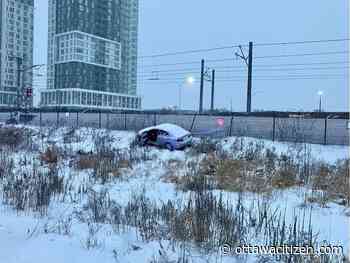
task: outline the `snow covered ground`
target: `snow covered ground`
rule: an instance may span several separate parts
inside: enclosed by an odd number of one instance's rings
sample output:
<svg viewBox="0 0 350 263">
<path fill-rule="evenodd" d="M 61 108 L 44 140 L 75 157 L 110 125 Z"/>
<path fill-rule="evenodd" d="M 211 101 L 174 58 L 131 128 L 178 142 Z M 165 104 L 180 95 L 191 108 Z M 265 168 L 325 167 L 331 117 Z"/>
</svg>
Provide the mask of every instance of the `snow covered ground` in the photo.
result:
<svg viewBox="0 0 350 263">
<path fill-rule="evenodd" d="M 215 253 L 204 253 L 193 245 L 187 244 L 184 248 L 167 240 L 143 242 L 135 227 L 129 227 L 117 235 L 111 225 L 82 222 L 76 215 L 86 205 L 86 196 L 77 197 L 80 188 L 92 189 L 97 192 L 107 191 L 111 200 L 124 207 L 135 195 L 144 191 L 145 196 L 157 204 L 164 204 L 169 200 L 188 200 L 191 193 L 178 191 L 175 185 L 164 180 L 169 162 L 180 163 L 177 173 L 181 173 L 185 163 L 198 160 L 188 150 L 171 152 L 152 148 L 147 154 L 149 159 L 136 164 L 131 168 L 124 169 L 121 177 L 105 184 L 97 183 L 91 180 L 91 170 L 77 170 L 71 165 L 69 160 L 59 160 L 59 174 L 69 181 L 76 196 L 68 198 L 64 201 L 55 199 L 51 201 L 46 215 L 40 217 L 37 213 L 18 211 L 0 202 L 0 262 L 9 263 L 29 263 L 48 262 L 52 263 L 99 262 L 111 263 L 176 262 L 184 252 L 190 262 L 242 262 L 236 258 Z M 251 193 L 244 193 L 244 202 L 247 206 L 257 200 L 269 198 L 272 207 L 286 212 L 286 217 L 292 222 L 294 216 L 311 215 L 313 229 L 318 235 L 318 240 L 325 240 L 326 244 L 340 245 L 350 253 L 350 212 L 349 208 L 331 202 L 324 208 L 317 204 L 305 204 L 305 199 L 311 190 L 304 187 L 294 187 L 289 189 L 276 191 L 268 197 Z M 74 140 L 67 140 L 67 135 L 73 131 L 67 129 L 46 129 L 41 131 L 36 127 L 30 127 L 32 139 L 39 152 L 44 152 L 48 146 L 53 144 L 67 152 L 67 157 L 71 154 L 95 152 L 97 147 L 95 142 L 96 138 L 108 135 L 111 139 L 109 146 L 114 151 L 127 151 L 135 136 L 133 132 L 97 130 L 84 128 L 74 131 Z M 349 158 L 349 148 L 344 146 L 308 145 L 302 147 L 308 147 L 313 158 L 331 163 L 335 163 L 339 159 Z M 30 169 L 36 161 L 40 167 L 39 153 L 12 152 L 9 158 L 14 160 L 16 172 Z M 247 138 L 243 138 L 246 144 L 250 142 L 263 142 L 266 148 L 274 148 L 276 152 L 288 154 L 292 144 Z M 214 194 L 233 204 L 237 202 L 238 193 L 224 192 L 215 190 Z M 221 141 L 223 148 L 228 151 L 237 138 L 228 138 Z M 254 256 L 249 256 L 244 259 L 248 262 L 255 262 Z M 23 158 L 29 159 L 29 163 L 23 164 Z"/>
<path fill-rule="evenodd" d="M 278 154 L 284 153 L 288 153 L 289 150 L 295 148 L 301 148 L 299 147 L 305 148 L 310 151 L 312 158 L 329 163 L 333 163 L 340 159 L 344 159 L 349 158 L 349 146 L 330 145 L 310 144 L 295 143 L 281 142 L 274 142 L 270 140 L 250 138 L 250 137 L 241 138 L 246 144 L 260 142 L 264 144 L 267 149 L 271 149 L 274 148 Z M 226 149 L 230 149 L 231 146 L 238 137 L 231 137 L 222 140 L 223 147 Z"/>
</svg>

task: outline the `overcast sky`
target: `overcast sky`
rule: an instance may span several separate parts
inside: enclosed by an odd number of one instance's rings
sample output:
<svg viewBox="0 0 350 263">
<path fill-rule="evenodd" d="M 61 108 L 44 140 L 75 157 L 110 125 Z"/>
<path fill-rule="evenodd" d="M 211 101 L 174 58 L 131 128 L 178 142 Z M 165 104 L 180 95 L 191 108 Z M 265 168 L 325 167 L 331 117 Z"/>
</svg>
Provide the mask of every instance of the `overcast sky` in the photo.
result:
<svg viewBox="0 0 350 263">
<path fill-rule="evenodd" d="M 282 1 L 278 0 L 252 1 L 234 1 L 230 0 L 212 1 L 179 0 L 175 1 L 155 0 L 140 0 L 139 43 L 139 55 L 143 56 L 196 49 L 203 49 L 240 44 L 244 45 L 251 41 L 257 43 L 283 42 L 349 38 L 349 0 L 322 1 L 318 0 L 304 0 Z M 340 53 L 349 50 L 349 42 L 335 42 L 300 45 L 262 46 L 254 48 L 253 109 L 278 110 L 313 110 L 317 108 L 319 99 L 318 91 L 323 91 L 323 105 L 327 111 L 343 111 L 348 109 L 349 86 L 348 67 L 349 53 Z M 237 49 L 232 49 L 164 57 L 139 59 L 138 94 L 143 97 L 143 108 L 156 108 L 179 105 L 180 86 L 182 90 L 182 106 L 186 109 L 198 109 L 200 61 L 202 57 L 207 60 L 233 58 Z M 246 100 L 246 68 L 243 61 L 236 59 L 220 62 L 211 62 L 206 65 L 217 70 L 216 95 L 216 108 L 232 108 L 236 111 L 244 111 Z M 35 63 L 46 63 L 47 51 L 47 0 L 35 0 L 35 32 L 34 57 Z M 337 54 L 266 58 L 266 56 L 319 53 L 338 52 Z M 205 88 L 205 108 L 209 108 L 210 98 L 210 83 L 207 81 Z M 35 79 L 36 90 L 45 88 L 44 77 Z M 186 77 L 194 75 L 196 82 L 191 86 L 185 84 Z M 155 66 L 161 64 L 169 64 L 198 61 L 198 64 L 186 64 L 167 66 Z M 273 67 L 274 64 L 308 64 Z M 157 81 L 146 80 L 155 76 L 161 80 Z"/>
</svg>

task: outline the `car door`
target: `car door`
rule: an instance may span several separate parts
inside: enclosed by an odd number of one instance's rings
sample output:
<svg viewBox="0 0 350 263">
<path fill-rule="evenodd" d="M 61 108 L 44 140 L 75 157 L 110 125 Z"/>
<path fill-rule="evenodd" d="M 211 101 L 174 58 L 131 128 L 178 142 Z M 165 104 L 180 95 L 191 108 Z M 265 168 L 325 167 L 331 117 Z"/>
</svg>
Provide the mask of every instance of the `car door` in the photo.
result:
<svg viewBox="0 0 350 263">
<path fill-rule="evenodd" d="M 166 131 L 160 130 L 158 131 L 157 144 L 160 146 L 166 146 L 164 145 L 168 142 L 169 138 L 169 134 Z"/>
<path fill-rule="evenodd" d="M 139 137 L 139 143 L 143 146 L 148 144 L 148 136 L 147 132 L 142 133 Z"/>
<path fill-rule="evenodd" d="M 149 145 L 153 145 L 157 146 L 158 144 L 158 130 L 154 129 L 149 131 L 148 130 L 147 137 L 148 141 L 147 141 Z"/>
</svg>

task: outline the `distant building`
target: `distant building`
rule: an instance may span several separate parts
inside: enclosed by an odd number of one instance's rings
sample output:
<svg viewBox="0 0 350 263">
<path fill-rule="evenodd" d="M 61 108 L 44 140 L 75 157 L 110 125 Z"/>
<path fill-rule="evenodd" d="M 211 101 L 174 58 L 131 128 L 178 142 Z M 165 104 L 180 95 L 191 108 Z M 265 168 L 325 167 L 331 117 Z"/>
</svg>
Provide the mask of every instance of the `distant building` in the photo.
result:
<svg viewBox="0 0 350 263">
<path fill-rule="evenodd" d="M 33 64 L 33 20 L 34 0 L 0 0 L 0 107 L 16 107 L 18 102 L 22 106 L 24 102 L 32 105 L 32 98 L 25 98 L 25 90 L 28 88 L 32 88 L 32 70 L 30 70 Z"/>
<path fill-rule="evenodd" d="M 138 0 L 91 0 L 87 1 L 69 0 L 49 0 L 49 26 L 48 49 L 48 78 L 47 83 L 48 89 L 41 93 L 41 106 L 46 107 L 105 109 L 121 109 L 136 110 L 141 108 L 141 99 L 136 95 L 137 76 L 138 6 Z"/>
</svg>

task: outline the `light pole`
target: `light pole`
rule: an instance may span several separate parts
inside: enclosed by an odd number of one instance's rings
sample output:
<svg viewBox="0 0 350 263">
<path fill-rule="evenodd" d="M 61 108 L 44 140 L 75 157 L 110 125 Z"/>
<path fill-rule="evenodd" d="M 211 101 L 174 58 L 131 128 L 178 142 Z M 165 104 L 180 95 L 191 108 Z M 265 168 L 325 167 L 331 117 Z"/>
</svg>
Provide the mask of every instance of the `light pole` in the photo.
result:
<svg viewBox="0 0 350 263">
<path fill-rule="evenodd" d="M 56 98 L 55 102 L 56 110 L 56 125 L 58 129 L 59 126 L 59 114 L 60 98 L 60 90 L 56 90 Z"/>
<path fill-rule="evenodd" d="M 324 92 L 322 91 L 318 91 L 319 101 L 319 112 L 322 112 L 322 97 L 324 94 Z"/>
<path fill-rule="evenodd" d="M 184 84 L 187 84 L 187 86 L 191 86 L 195 83 L 196 79 L 192 76 L 187 76 L 183 81 L 178 83 L 179 91 L 179 110 L 181 110 L 182 106 L 182 89 Z M 162 79 L 157 76 L 155 77 L 149 78 L 146 80 L 153 81 L 159 81 Z"/>
</svg>

